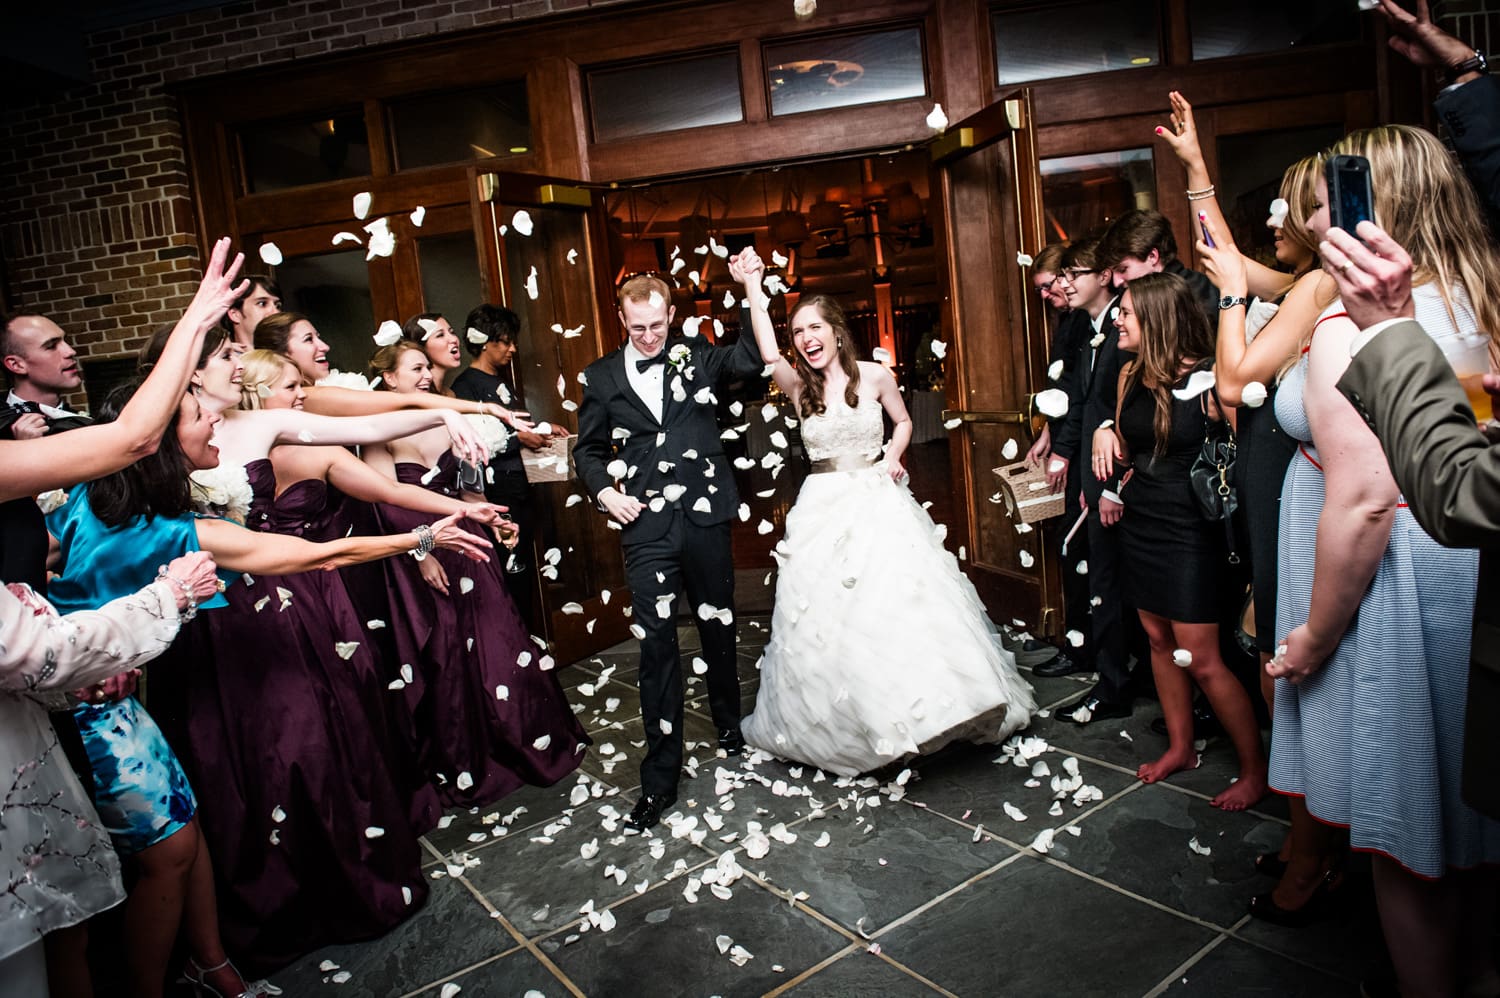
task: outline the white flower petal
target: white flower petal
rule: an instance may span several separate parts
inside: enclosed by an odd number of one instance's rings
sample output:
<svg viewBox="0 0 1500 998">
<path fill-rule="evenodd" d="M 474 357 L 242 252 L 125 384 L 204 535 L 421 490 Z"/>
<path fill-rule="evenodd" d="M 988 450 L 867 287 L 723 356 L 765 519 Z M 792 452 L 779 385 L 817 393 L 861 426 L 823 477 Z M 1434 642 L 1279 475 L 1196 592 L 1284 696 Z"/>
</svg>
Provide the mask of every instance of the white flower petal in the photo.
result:
<svg viewBox="0 0 1500 998">
<path fill-rule="evenodd" d="M 353 196 L 352 205 L 354 216 L 358 219 L 362 220 L 366 218 L 369 212 L 372 202 L 372 198 L 370 192 L 360 192 Z"/>
<path fill-rule="evenodd" d="M 515 212 L 511 221 L 511 226 L 523 236 L 530 236 L 533 232 L 534 227 L 532 218 L 527 210 L 522 209 Z"/>
<path fill-rule="evenodd" d="M 1244 386 L 1241 393 L 1241 400 L 1243 405 L 1250 408 L 1259 408 L 1265 403 L 1268 397 L 1268 390 L 1263 383 L 1256 381 L 1251 381 Z"/>
<path fill-rule="evenodd" d="M 260 259 L 266 264 L 273 267 L 281 265 L 283 261 L 283 255 L 281 251 L 274 242 L 269 241 L 261 244 L 259 251 Z"/>
<path fill-rule="evenodd" d="M 544 751 L 551 745 L 551 734 L 546 734 L 539 737 L 532 742 L 533 748 L 538 751 Z"/>
<path fill-rule="evenodd" d="M 1036 407 L 1043 415 L 1052 418 L 1060 418 L 1067 413 L 1069 406 L 1069 399 L 1067 393 L 1059 389 L 1048 389 L 1036 394 L 1035 399 Z"/>
<path fill-rule="evenodd" d="M 1023 252 L 1018 252 L 1016 258 L 1017 264 L 1022 267 L 1029 267 L 1033 265 L 1034 261 L 1032 256 Z"/>
<path fill-rule="evenodd" d="M 1173 651 L 1172 659 L 1174 664 L 1182 669 L 1191 666 L 1193 659 L 1192 653 L 1188 650 L 1179 648 Z"/>
<path fill-rule="evenodd" d="M 1013 460 L 1017 455 L 1019 451 L 1018 442 L 1013 438 L 1006 440 L 1002 448 L 1002 457 L 1007 460 Z"/>
<path fill-rule="evenodd" d="M 413 226 L 418 227 L 422 226 L 425 218 L 426 210 L 425 206 L 418 205 L 410 214 L 410 219 Z"/>
<path fill-rule="evenodd" d="M 373 339 L 377 346 L 382 347 L 393 345 L 402 338 L 402 330 L 400 324 L 392 320 L 385 320 L 380 325 Z"/>
<path fill-rule="evenodd" d="M 937 132 L 943 132 L 948 125 L 949 121 L 940 103 L 935 103 L 925 120 L 928 127 Z"/>
<path fill-rule="evenodd" d="M 1196 397 L 1207 391 L 1216 384 L 1216 374 L 1210 370 L 1198 370 L 1191 374 L 1185 387 L 1181 389 L 1173 389 L 1172 393 L 1175 398 L 1182 400 L 1188 400 Z"/>
</svg>

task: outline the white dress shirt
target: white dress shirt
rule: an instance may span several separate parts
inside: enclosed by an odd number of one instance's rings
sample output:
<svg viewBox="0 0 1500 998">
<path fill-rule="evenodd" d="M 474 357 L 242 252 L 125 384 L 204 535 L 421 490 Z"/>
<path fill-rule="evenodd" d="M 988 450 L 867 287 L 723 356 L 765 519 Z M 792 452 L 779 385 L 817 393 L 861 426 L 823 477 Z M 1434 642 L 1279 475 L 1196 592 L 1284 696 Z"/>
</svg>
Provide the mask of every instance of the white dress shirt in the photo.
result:
<svg viewBox="0 0 1500 998">
<path fill-rule="evenodd" d="M 650 365 L 643 371 L 638 369 L 637 362 L 647 358 L 637 350 L 632 342 L 627 341 L 622 351 L 626 376 L 630 385 L 659 423 L 663 420 L 665 362 Z"/>
<path fill-rule="evenodd" d="M 80 414 L 42 403 L 37 403 L 41 414 L 51 419 L 70 418 Z M 13 406 L 26 404 L 30 401 L 19 396 L 15 391 L 11 390 L 8 394 L 6 401 L 6 406 Z"/>
</svg>

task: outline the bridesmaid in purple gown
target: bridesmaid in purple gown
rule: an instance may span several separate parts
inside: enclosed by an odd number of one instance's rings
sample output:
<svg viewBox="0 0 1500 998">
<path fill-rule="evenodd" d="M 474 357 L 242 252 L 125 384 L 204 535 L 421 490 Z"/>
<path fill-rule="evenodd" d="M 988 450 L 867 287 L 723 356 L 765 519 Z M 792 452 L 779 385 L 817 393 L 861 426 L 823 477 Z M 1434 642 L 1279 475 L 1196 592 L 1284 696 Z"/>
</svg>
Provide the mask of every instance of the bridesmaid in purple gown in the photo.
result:
<svg viewBox="0 0 1500 998">
<path fill-rule="evenodd" d="M 589 740 L 572 711 L 553 670 L 552 658 L 530 640 L 514 602 L 504 586 L 500 558 L 479 566 L 437 553 L 418 563 L 398 559 L 388 565 L 393 604 L 405 608 L 394 634 L 403 660 L 412 663 L 424 686 L 415 707 L 423 757 L 446 805 L 467 808 L 493 802 L 524 784 L 551 785 L 577 769 Z M 445 434 L 425 432 L 363 450 L 366 461 L 389 477 L 448 497 L 459 498 L 459 466 Z M 431 381 L 429 363 L 421 344 L 405 340 L 376 352 L 369 373 L 388 390 L 411 393 L 426 391 Z M 384 504 L 377 508 L 385 530 L 432 520 L 432 515 Z"/>
</svg>

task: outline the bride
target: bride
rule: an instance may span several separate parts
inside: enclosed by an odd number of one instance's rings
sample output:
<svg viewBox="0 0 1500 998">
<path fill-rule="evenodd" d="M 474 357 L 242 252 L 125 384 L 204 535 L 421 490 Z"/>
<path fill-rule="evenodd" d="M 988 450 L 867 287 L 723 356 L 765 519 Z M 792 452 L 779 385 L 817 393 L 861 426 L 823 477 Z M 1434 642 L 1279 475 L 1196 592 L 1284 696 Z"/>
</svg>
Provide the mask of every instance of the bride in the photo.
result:
<svg viewBox="0 0 1500 998">
<path fill-rule="evenodd" d="M 786 521 L 785 536 L 776 548 L 779 573 L 769 642 L 761 663 L 761 680 L 754 711 L 742 724 L 746 741 L 776 755 L 809 763 L 839 775 L 855 775 L 962 740 L 998 743 L 1028 722 L 1036 704 L 973 589 L 942 544 L 942 533 L 907 489 L 901 458 L 911 438 L 911 423 L 892 374 L 879 364 L 856 361 L 848 325 L 837 303 L 824 295 L 804 295 L 790 318 L 794 362 L 780 355 L 763 285 L 764 265 L 752 248 L 731 259 L 731 273 L 745 288 L 757 344 L 778 386 L 794 402 L 812 468 Z M 883 414 L 892 418 L 894 431 L 882 457 Z"/>
</svg>

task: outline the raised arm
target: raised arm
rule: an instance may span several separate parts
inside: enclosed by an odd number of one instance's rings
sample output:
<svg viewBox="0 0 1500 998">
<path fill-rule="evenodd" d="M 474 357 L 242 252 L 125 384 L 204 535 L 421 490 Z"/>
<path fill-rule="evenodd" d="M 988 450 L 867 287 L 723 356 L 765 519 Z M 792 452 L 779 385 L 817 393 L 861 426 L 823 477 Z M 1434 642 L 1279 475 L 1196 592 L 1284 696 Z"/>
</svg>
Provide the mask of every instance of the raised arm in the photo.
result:
<svg viewBox="0 0 1500 998">
<path fill-rule="evenodd" d="M 459 414 L 492 415 L 518 430 L 530 430 L 534 426 L 526 417 L 527 413 L 517 410 L 511 410 L 492 402 L 478 402 L 426 392 L 401 393 L 382 391 L 366 391 L 328 386 L 311 386 L 306 388 L 305 406 L 308 411 L 330 416 L 368 416 L 414 409 L 425 410 L 441 410 Z"/>
<path fill-rule="evenodd" d="M 1218 247 L 1238 253 L 1206 167 L 1197 133 L 1192 107 L 1180 92 L 1173 91 L 1168 95 L 1171 106 L 1170 126 L 1156 126 L 1155 132 L 1172 150 L 1185 169 L 1194 229 L 1198 227 L 1197 212 L 1204 212 Z M 1288 275 L 1244 257 L 1246 285 L 1255 296 L 1273 298 L 1280 295 L 1287 285 Z M 1219 282 L 1215 281 L 1224 295 L 1230 294 Z"/>
<path fill-rule="evenodd" d="M 382 412 L 359 419 L 330 416 L 291 409 L 245 411 L 232 417 L 237 422 L 242 420 L 260 434 L 261 452 L 268 452 L 272 446 L 305 443 L 354 446 L 382 443 L 412 435 L 441 425 L 448 429 L 456 456 L 475 463 L 482 463 L 488 459 L 489 452 L 475 428 L 463 417 L 448 409 L 413 409 Z M 396 393 L 350 392 L 354 394 L 388 395 Z"/>
<path fill-rule="evenodd" d="M 744 286 L 756 346 L 764 363 L 772 366 L 771 375 L 778 388 L 795 402 L 799 381 L 795 371 L 778 347 L 774 325 L 768 312 L 770 297 L 764 287 L 765 267 L 753 248 L 748 248 L 729 259 L 730 275 Z"/>
<path fill-rule="evenodd" d="M 251 531 L 225 520 L 203 519 L 196 523 L 200 547 L 213 553 L 215 560 L 223 569 L 254 574 L 293 574 L 316 570 L 328 571 L 350 565 L 378 560 L 418 549 L 422 542 L 423 531 L 389 535 L 348 537 L 328 542 L 312 543 L 293 536 Z M 472 560 L 488 561 L 489 542 L 457 526 L 461 516 L 456 514 L 434 523 L 431 527 L 433 545 L 457 551 Z"/>
<path fill-rule="evenodd" d="M 233 283 L 244 258 L 239 254 L 226 266 L 230 240 L 223 238 L 216 243 L 195 296 L 176 325 L 163 352 L 144 383 L 113 422 L 83 427 L 60 435 L 21 441 L 0 441 L 0 466 L 6 470 L 0 481 L 0 501 L 29 496 L 111 474 L 155 452 L 196 367 L 206 331 L 215 324 L 246 286 Z"/>
<path fill-rule="evenodd" d="M 444 496 L 427 489 L 397 481 L 341 448 L 329 448 L 330 461 L 327 470 L 327 480 L 345 494 L 368 503 L 384 503 L 416 511 L 433 513 L 442 516 L 458 514 L 490 526 L 499 526 L 502 522 L 506 508 L 485 502 L 470 503 Z"/>
</svg>

